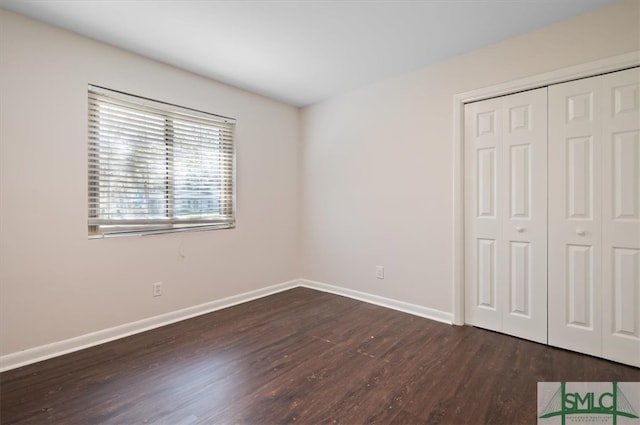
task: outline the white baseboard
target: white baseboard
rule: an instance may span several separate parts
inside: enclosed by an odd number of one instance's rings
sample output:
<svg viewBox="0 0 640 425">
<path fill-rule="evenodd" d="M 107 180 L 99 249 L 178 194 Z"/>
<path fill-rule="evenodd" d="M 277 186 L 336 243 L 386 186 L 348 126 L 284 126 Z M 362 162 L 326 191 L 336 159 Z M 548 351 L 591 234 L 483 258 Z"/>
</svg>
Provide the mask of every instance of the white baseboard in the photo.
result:
<svg viewBox="0 0 640 425">
<path fill-rule="evenodd" d="M 300 286 L 343 296 L 448 324 L 452 324 L 453 314 L 421 306 L 319 282 L 302 279 L 297 279 L 195 306 L 171 312 L 68 339 L 0 356 L 0 372 L 16 368 L 66 354 L 146 331 L 246 302 Z"/>
<path fill-rule="evenodd" d="M 320 282 L 312 281 L 304 279 L 299 280 L 301 286 L 339 295 L 403 312 L 448 324 L 453 324 L 453 314 L 430 308 L 367 293 L 336 286 Z"/>
<path fill-rule="evenodd" d="M 293 280 L 271 286 L 175 311 L 87 334 L 5 355 L 0 357 L 0 372 L 16 368 L 87 348 L 163 326 L 229 307 L 286 290 L 300 286 L 299 280 Z"/>
</svg>

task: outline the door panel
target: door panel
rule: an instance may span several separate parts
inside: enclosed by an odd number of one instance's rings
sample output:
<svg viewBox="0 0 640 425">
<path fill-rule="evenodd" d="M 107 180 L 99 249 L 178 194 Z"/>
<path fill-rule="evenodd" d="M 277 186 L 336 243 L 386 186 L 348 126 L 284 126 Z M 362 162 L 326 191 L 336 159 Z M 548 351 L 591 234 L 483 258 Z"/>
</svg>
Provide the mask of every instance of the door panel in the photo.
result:
<svg viewBox="0 0 640 425">
<path fill-rule="evenodd" d="M 567 205 L 567 217 L 571 219 L 586 219 L 588 220 L 593 218 L 593 199 L 594 195 L 593 168 L 592 164 L 593 158 L 593 141 L 592 137 L 575 137 L 566 139 L 567 157 L 567 164 L 566 168 L 567 172 L 567 196 L 568 200 Z"/>
<path fill-rule="evenodd" d="M 516 145 L 510 147 L 510 189 L 509 193 L 510 201 L 510 217 L 526 219 L 530 217 L 530 208 L 531 195 L 530 191 L 531 187 L 531 163 L 530 146 L 526 144 L 524 145 Z"/>
<path fill-rule="evenodd" d="M 504 176 L 500 190 L 503 194 L 499 208 L 504 211 L 502 223 L 502 242 L 506 261 L 503 267 L 499 287 L 503 304 L 503 332 L 546 344 L 547 338 L 547 198 L 547 89 L 543 88 L 503 97 L 503 109 L 508 117 L 503 132 L 502 142 L 503 150 L 502 164 Z"/>
<path fill-rule="evenodd" d="M 496 240 L 478 239 L 478 248 L 477 252 L 478 262 L 477 279 L 478 293 L 477 297 L 478 299 L 477 306 L 481 308 L 487 308 L 493 311 L 497 310 L 496 295 Z"/>
<path fill-rule="evenodd" d="M 527 318 L 531 318 L 531 307 L 530 303 L 531 297 L 531 271 L 530 244 L 525 242 L 511 242 L 510 245 L 510 286 L 509 312 L 512 314 L 518 314 Z"/>
<path fill-rule="evenodd" d="M 567 245 L 567 299 L 566 310 L 568 313 L 567 324 L 574 327 L 579 327 L 589 330 L 593 330 L 594 316 L 594 297 L 593 260 L 593 250 L 591 246 Z"/>
<path fill-rule="evenodd" d="M 603 163 L 603 254 L 603 356 L 615 360 L 640 366 L 640 69 L 636 68 L 603 76 Z"/>
<path fill-rule="evenodd" d="M 635 301 L 637 297 L 637 283 L 640 278 L 640 250 L 632 249 L 614 248 L 613 261 L 614 261 L 613 290 L 612 292 L 614 297 L 613 302 L 613 333 L 621 336 L 625 336 L 633 338 L 640 338 L 640 327 L 637 322 L 639 311 Z"/>
<path fill-rule="evenodd" d="M 465 105 L 465 153 L 466 171 L 465 194 L 469 207 L 465 212 L 466 302 L 467 323 L 546 343 L 546 155 L 546 88 L 499 98 Z"/>
<path fill-rule="evenodd" d="M 491 100 L 467 105 L 465 109 L 465 165 L 466 169 L 465 196 L 467 200 L 467 208 L 465 212 L 465 240 L 466 318 L 468 322 L 478 326 L 497 330 L 501 329 L 501 314 L 498 297 L 498 273 L 501 255 L 499 244 L 501 215 L 497 207 L 500 201 L 499 196 L 498 183 L 501 177 L 501 171 L 498 166 L 502 148 L 500 142 L 502 134 L 502 115 L 498 112 L 501 105 L 500 100 Z"/>
<path fill-rule="evenodd" d="M 478 217 L 492 218 L 496 219 L 496 147 L 477 149 L 477 167 L 478 171 L 477 182 L 478 205 L 477 209 L 478 213 Z"/>
<path fill-rule="evenodd" d="M 640 180 L 638 176 L 638 157 L 640 154 L 640 133 L 636 131 L 633 132 L 621 133 L 613 135 L 613 172 L 614 220 L 638 220 L 640 216 Z"/>
<path fill-rule="evenodd" d="M 601 310 L 599 301 L 601 292 L 601 215 L 599 206 L 601 202 L 601 175 L 602 159 L 599 153 L 601 146 L 601 122 L 597 107 L 603 102 L 600 76 L 556 85 L 549 86 L 549 119 L 548 170 L 549 174 L 548 247 L 549 344 L 599 356 L 602 350 L 601 339 Z"/>
</svg>

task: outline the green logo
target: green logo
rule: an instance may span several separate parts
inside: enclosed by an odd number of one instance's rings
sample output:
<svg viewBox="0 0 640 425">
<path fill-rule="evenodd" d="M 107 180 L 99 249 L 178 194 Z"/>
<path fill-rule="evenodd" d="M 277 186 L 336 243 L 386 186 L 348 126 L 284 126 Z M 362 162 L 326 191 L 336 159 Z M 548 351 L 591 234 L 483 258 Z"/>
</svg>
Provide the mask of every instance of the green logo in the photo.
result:
<svg viewBox="0 0 640 425">
<path fill-rule="evenodd" d="M 555 392 L 551 399 L 540 413 L 539 418 L 543 419 L 560 416 L 562 425 L 565 425 L 567 416 L 576 415 L 608 415 L 612 417 L 612 424 L 617 425 L 617 417 L 624 417 L 634 419 L 640 418 L 625 395 L 620 389 L 617 382 L 611 382 L 611 390 L 589 391 L 567 391 L 566 382 L 561 382 L 559 387 Z M 585 418 L 584 422 L 590 421 Z M 547 383 L 539 383 L 539 390 L 541 384 Z M 583 387 L 588 386 L 586 383 Z"/>
</svg>

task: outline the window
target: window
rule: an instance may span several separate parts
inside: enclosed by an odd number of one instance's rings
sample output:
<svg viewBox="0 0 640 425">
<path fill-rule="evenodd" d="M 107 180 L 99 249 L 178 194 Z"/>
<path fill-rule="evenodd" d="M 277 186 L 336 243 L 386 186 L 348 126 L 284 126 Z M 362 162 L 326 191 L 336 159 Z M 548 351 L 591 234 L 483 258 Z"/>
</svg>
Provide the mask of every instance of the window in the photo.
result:
<svg viewBox="0 0 640 425">
<path fill-rule="evenodd" d="M 88 227 L 90 236 L 133 233 L 141 234 L 191 229 L 234 228 L 234 149 L 233 134 L 235 120 L 129 95 L 89 85 L 89 196 Z"/>
</svg>

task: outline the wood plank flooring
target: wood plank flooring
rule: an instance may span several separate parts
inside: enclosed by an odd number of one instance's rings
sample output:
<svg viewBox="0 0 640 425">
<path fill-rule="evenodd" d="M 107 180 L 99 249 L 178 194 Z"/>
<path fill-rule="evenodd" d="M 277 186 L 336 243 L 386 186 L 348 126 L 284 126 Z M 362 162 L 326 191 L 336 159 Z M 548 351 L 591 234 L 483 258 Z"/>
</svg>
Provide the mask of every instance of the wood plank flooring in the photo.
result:
<svg viewBox="0 0 640 425">
<path fill-rule="evenodd" d="M 102 345 L 0 374 L 0 423 L 5 424 L 161 424 L 184 425 L 205 423 L 226 424 L 365 424 L 535 424 L 537 381 L 640 381 L 640 369 L 558 349 L 475 328 L 446 325 L 358 301 L 305 288 L 298 288 Z"/>
</svg>

